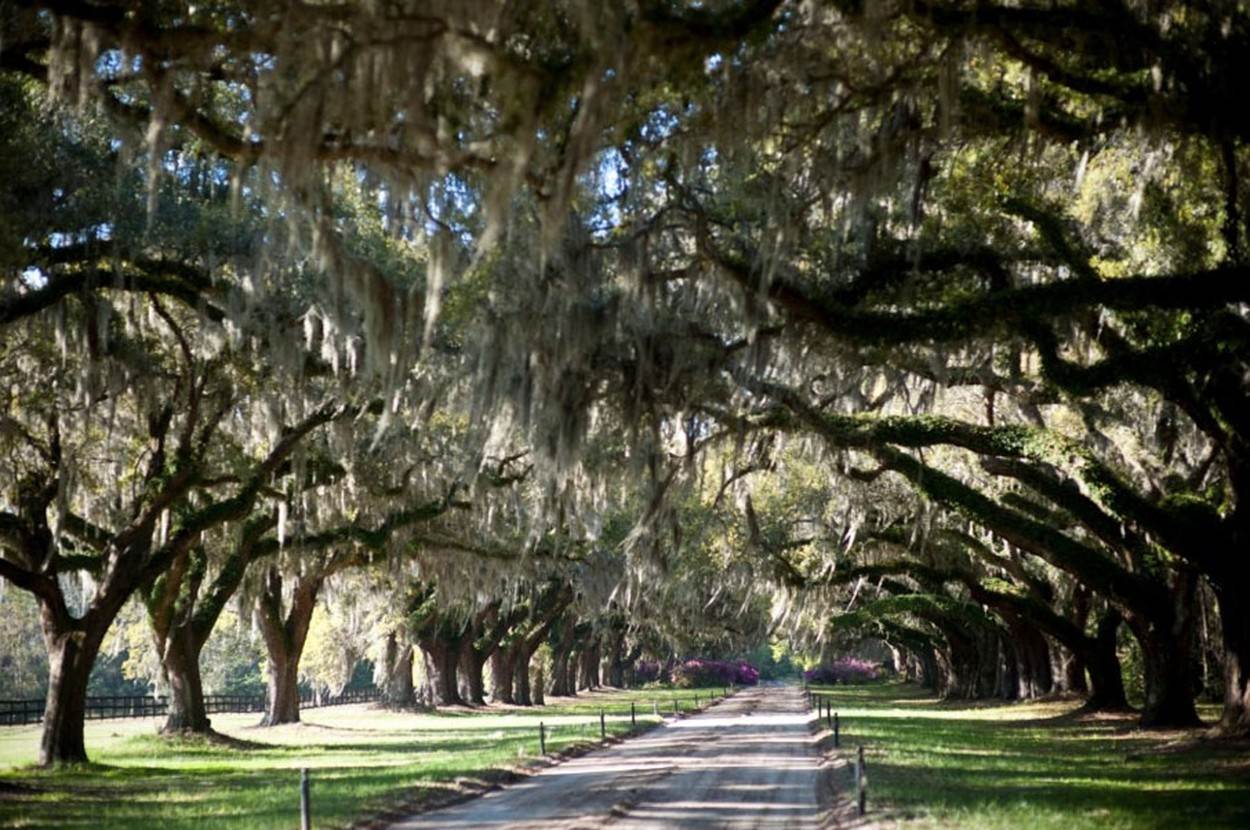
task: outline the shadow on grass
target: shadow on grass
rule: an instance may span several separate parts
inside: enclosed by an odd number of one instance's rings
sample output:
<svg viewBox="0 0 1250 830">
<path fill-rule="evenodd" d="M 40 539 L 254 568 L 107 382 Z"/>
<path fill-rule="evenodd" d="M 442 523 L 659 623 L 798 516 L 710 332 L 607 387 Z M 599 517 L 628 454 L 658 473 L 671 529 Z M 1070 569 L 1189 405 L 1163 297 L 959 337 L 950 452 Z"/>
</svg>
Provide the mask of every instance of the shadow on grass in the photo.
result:
<svg viewBox="0 0 1250 830">
<path fill-rule="evenodd" d="M 860 687 L 838 687 L 828 692 L 835 708 L 842 708 L 842 747 L 866 746 L 872 798 L 906 814 L 960 826 L 1061 827 L 1250 827 L 1250 765 L 1240 748 L 1202 740 L 1203 730 L 1180 730 L 1162 733 L 1137 729 L 1132 715 L 1050 714 L 1049 705 L 1032 706 L 982 702 L 976 706 L 930 698 L 918 690 L 900 686 L 880 685 Z M 998 706 L 1003 719 L 987 718 L 984 710 Z"/>
</svg>

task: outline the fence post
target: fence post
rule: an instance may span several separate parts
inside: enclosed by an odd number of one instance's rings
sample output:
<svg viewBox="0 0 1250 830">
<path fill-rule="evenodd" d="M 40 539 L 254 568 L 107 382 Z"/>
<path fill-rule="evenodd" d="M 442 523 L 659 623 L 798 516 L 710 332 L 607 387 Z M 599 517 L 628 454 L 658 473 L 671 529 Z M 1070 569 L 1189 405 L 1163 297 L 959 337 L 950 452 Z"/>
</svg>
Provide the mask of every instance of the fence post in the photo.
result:
<svg viewBox="0 0 1250 830">
<path fill-rule="evenodd" d="M 539 729 L 540 755 L 546 755 L 546 749 L 545 742 L 546 744 L 545 725 L 540 720 Z"/>
<path fill-rule="evenodd" d="M 694 700 L 694 708 L 697 709 L 699 708 L 699 696 L 695 693 Z"/>
<path fill-rule="evenodd" d="M 673 710 L 675 717 L 679 712 L 679 706 L 678 699 L 674 697 L 673 702 Z"/>
<path fill-rule="evenodd" d="M 826 711 L 825 713 L 827 726 L 832 726 L 832 702 L 828 701 L 826 704 Z"/>
<path fill-rule="evenodd" d="M 630 705 L 631 727 L 636 727 L 636 717 L 635 702 L 631 700 Z"/>
<path fill-rule="evenodd" d="M 660 713 L 659 712 L 658 701 L 653 699 L 653 714 L 658 717 Z"/>
<path fill-rule="evenodd" d="M 837 748 L 840 746 L 840 727 L 839 716 L 837 712 L 833 712 L 833 727 L 834 747 Z"/>
<path fill-rule="evenodd" d="M 866 775 L 866 771 L 864 759 L 864 747 L 858 745 L 856 764 L 856 781 L 858 813 L 861 817 L 866 813 L 866 792 L 867 786 Z"/>
<path fill-rule="evenodd" d="M 606 731 L 605 710 L 601 707 L 600 720 L 600 725 L 601 739 L 606 739 Z"/>
<path fill-rule="evenodd" d="M 301 830 L 311 830 L 310 786 L 309 773 L 308 768 L 302 768 L 300 782 L 300 824 Z"/>
</svg>

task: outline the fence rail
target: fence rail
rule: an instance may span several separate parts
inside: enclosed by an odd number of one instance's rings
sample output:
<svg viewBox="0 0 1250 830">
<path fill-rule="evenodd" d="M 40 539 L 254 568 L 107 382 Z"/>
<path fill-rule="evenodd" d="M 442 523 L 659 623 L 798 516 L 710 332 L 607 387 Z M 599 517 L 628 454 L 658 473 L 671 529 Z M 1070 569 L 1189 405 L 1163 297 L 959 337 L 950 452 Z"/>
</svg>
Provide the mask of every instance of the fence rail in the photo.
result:
<svg viewBox="0 0 1250 830">
<path fill-rule="evenodd" d="M 88 696 L 86 704 L 85 718 L 90 719 L 160 717 L 168 714 L 168 698 L 152 696 Z M 46 702 L 41 699 L 0 700 L 0 725 L 27 725 L 41 722 Z M 265 695 L 204 695 L 205 708 L 208 714 L 230 713 L 264 712 L 266 701 Z M 356 703 L 373 702 L 380 698 L 380 690 L 376 688 L 348 691 L 336 696 L 301 694 L 300 701 L 301 708 L 307 709 Z"/>
</svg>

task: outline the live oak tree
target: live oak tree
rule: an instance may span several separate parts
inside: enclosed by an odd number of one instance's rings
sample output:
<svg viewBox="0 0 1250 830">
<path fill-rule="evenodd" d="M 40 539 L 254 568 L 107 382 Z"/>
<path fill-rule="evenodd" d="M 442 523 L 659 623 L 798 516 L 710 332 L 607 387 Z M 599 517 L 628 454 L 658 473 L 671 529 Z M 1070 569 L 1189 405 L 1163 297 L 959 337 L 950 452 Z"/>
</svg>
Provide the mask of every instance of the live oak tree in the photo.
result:
<svg viewBox="0 0 1250 830">
<path fill-rule="evenodd" d="M 1250 617 L 1242 606 L 1250 528 L 1244 172 L 1248 123 L 1233 86 L 1245 74 L 1250 32 L 1243 9 L 1224 3 L 745 2 L 562 4 L 238 5 L 27 3 L 4 13 L 0 68 L 147 139 L 146 193 L 159 195 L 166 147 L 191 147 L 230 162 L 204 168 L 249 204 L 262 199 L 306 262 L 307 284 L 284 284 L 282 256 L 248 272 L 316 306 L 308 327 L 340 345 L 320 357 L 362 365 L 391 416 L 409 417 L 404 393 L 446 314 L 464 315 L 448 345 L 474 371 L 464 411 L 534 451 L 539 496 L 525 502 L 536 527 L 568 529 L 572 518 L 593 518 L 606 474 L 583 474 L 601 439 L 626 446 L 617 469 L 647 483 L 622 573 L 630 612 L 691 603 L 703 574 L 725 581 L 735 600 L 792 577 L 771 553 L 767 513 L 735 504 L 742 533 L 724 558 L 664 532 L 717 518 L 718 504 L 682 509 L 707 438 L 783 434 L 824 444 L 828 468 L 848 490 L 895 478 L 1051 577 L 1068 598 L 1090 593 L 1110 631 L 1121 613 L 1147 652 L 1147 724 L 1194 723 L 1191 683 L 1168 653 L 1187 648 L 1195 598 L 1208 589 L 1218 598 L 1224 650 L 1225 731 L 1250 727 Z M 124 251 L 94 232 L 90 246 L 57 244 L 41 214 L 17 212 L 42 226 L 6 233 L 6 240 L 42 239 L 40 279 L 24 271 L 37 254 L 13 244 L 0 325 L 63 312 L 90 352 L 95 296 L 136 293 L 188 333 L 187 312 L 228 319 L 194 257 Z M 936 661 L 935 644 L 994 637 L 1028 614 L 1062 648 L 1099 660 L 1108 639 L 1061 598 L 1033 596 L 1028 573 L 992 568 L 1012 589 L 988 587 L 981 554 L 968 545 L 937 572 L 911 549 L 896 562 L 899 589 L 877 627 Z M 42 568 L 35 550 L 54 499 L 49 490 L 65 435 L 82 447 L 89 427 L 33 419 L 39 398 L 23 390 L 13 438 L 38 486 L 6 499 L 14 561 Z M 155 443 L 192 420 L 189 389 L 214 374 L 180 359 L 174 325 L 148 338 L 181 402 L 164 433 L 131 413 L 130 434 Z M 370 255 L 383 237 L 423 250 L 422 280 Z M 792 620 L 826 618 L 839 594 L 816 586 L 791 609 Z M 592 655 L 611 622 L 547 626 Z M 65 373 L 47 342 L 32 336 L 26 364 Z M 374 228 L 363 256 L 345 212 Z M 514 650 L 535 641 L 519 627 L 500 641 Z M 713 603 L 702 638 L 728 615 Z M 461 576 L 433 583 L 454 594 Z M 300 352 L 276 347 L 262 361 Z M 199 424 L 183 453 L 196 454 Z"/>
</svg>

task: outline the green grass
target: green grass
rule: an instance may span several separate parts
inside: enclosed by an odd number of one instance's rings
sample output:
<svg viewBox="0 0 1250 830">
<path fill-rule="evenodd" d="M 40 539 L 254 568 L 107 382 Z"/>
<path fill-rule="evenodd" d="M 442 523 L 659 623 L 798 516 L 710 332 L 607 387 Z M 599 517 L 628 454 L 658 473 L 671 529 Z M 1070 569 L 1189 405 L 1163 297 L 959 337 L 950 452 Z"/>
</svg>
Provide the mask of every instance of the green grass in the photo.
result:
<svg viewBox="0 0 1250 830">
<path fill-rule="evenodd" d="M 1204 739 L 1202 731 L 1156 732 L 1136 729 L 1130 716 L 1076 717 L 1074 703 L 1055 702 L 990 705 L 943 703 L 910 686 L 878 684 L 819 691 L 831 694 L 841 719 L 843 754 L 859 743 L 866 746 L 870 802 L 875 809 L 918 826 L 973 828 L 1115 828 L 1250 827 L 1250 745 Z M 843 772 L 848 792 L 852 773 Z"/>
<path fill-rule="evenodd" d="M 158 827 L 164 830 L 191 828 L 289 828 L 297 824 L 299 768 L 311 769 L 314 818 L 316 827 L 340 827 L 448 787 L 459 778 L 472 778 L 538 756 L 538 722 L 548 727 L 548 750 L 599 739 L 599 709 L 607 707 L 607 733 L 620 735 L 630 730 L 629 701 L 636 700 L 639 724 L 657 723 L 650 701 L 659 700 L 663 714 L 671 713 L 674 697 L 689 711 L 695 691 L 596 692 L 535 709 L 500 708 L 423 713 L 392 713 L 359 705 L 307 710 L 300 725 L 256 728 L 257 714 L 213 715 L 214 729 L 249 745 L 243 748 L 199 740 L 169 739 L 156 734 L 160 721 L 144 719 L 88 722 L 85 739 L 93 764 L 85 768 L 44 771 L 30 766 L 37 757 L 38 727 L 0 727 L 0 826 L 31 828 L 113 828 Z M 699 691 L 700 700 L 706 701 L 710 692 Z"/>
</svg>

